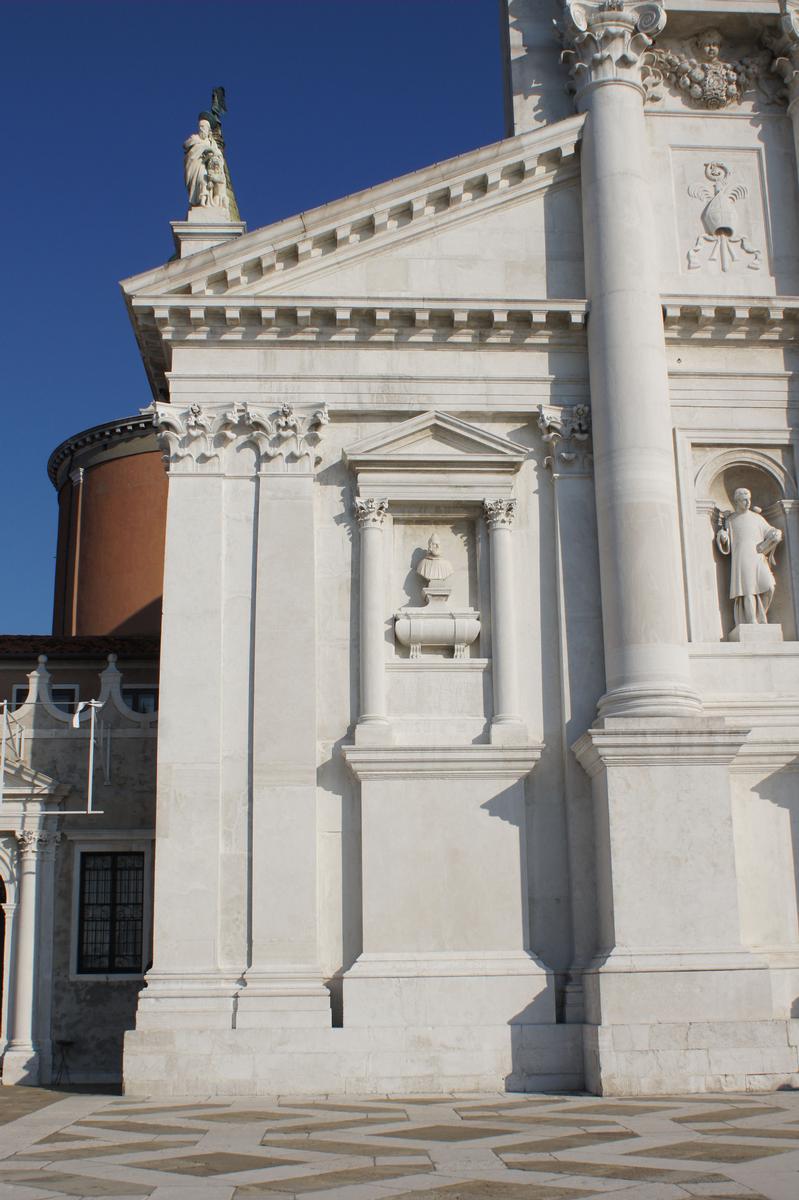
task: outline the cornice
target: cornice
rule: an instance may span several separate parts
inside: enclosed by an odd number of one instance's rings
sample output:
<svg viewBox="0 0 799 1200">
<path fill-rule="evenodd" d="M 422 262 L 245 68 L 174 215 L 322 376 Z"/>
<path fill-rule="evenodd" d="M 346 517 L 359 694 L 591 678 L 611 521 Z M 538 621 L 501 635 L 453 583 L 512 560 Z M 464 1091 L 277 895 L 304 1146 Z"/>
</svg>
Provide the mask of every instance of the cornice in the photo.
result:
<svg viewBox="0 0 799 1200">
<path fill-rule="evenodd" d="M 486 776 L 519 780 L 531 772 L 541 755 L 544 744 L 534 743 L 527 747 L 505 748 L 488 745 L 473 745 L 458 747 L 357 747 L 353 745 L 342 747 L 342 753 L 356 777 L 361 780 L 412 778 L 450 778 L 454 775 L 473 777 Z"/>
<path fill-rule="evenodd" d="M 694 341 L 724 341 L 795 342 L 799 315 L 799 297 L 785 296 L 762 297 L 704 296 L 671 296 L 663 296 L 663 308 L 666 339 L 671 342 Z"/>
<path fill-rule="evenodd" d="M 227 344 L 294 343 L 427 346 L 449 344 L 484 347 L 573 341 L 575 333 L 582 334 L 587 306 L 585 300 L 541 300 L 509 303 L 482 299 L 459 302 L 450 300 L 423 301 L 405 298 L 357 299 L 314 298 L 305 301 L 294 296 L 246 297 L 183 297 L 142 295 L 131 301 L 139 338 L 147 359 L 156 395 L 167 395 L 166 373 L 170 370 L 173 344 Z"/>
<path fill-rule="evenodd" d="M 106 444 L 135 437 L 152 436 L 152 420 L 150 416 L 137 415 L 105 423 L 89 428 L 66 439 L 53 450 L 48 460 L 47 467 L 48 476 L 55 487 L 58 487 L 58 469 L 80 452 L 99 443 Z"/>
</svg>

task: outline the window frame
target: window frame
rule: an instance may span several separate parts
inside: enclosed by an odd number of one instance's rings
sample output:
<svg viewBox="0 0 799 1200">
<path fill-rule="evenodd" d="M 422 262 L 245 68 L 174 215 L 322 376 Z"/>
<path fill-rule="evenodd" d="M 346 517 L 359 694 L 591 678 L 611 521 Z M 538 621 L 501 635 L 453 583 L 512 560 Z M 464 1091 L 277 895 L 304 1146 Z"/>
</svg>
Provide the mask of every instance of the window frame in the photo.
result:
<svg viewBox="0 0 799 1200">
<path fill-rule="evenodd" d="M 80 685 L 76 683 L 50 683 L 51 703 L 66 716 L 73 716 L 80 701 Z M 23 706 L 29 692 L 29 683 L 12 683 L 10 711 L 14 711 Z M 52 693 L 59 689 L 72 689 L 73 699 L 68 703 L 72 706 L 68 709 L 61 708 L 61 704 L 52 699 Z"/>
<path fill-rule="evenodd" d="M 159 687 L 158 683 L 136 683 L 134 684 L 122 684 L 120 687 L 120 694 L 122 699 L 126 706 L 139 715 L 154 716 L 158 715 Z M 155 708 L 150 712 L 141 712 L 128 703 L 126 694 L 148 692 L 154 693 L 156 701 Z"/>
<path fill-rule="evenodd" d="M 69 950 L 69 981 L 121 982 L 142 981 L 152 953 L 152 911 L 153 845 L 152 835 L 144 833 L 129 841 L 108 837 L 107 833 L 95 838 L 83 836 L 74 842 L 72 863 L 73 883 L 71 932 Z M 80 951 L 82 900 L 81 893 L 82 856 L 89 853 L 112 854 L 143 853 L 143 889 L 141 966 L 138 971 L 88 971 L 80 969 Z"/>
</svg>

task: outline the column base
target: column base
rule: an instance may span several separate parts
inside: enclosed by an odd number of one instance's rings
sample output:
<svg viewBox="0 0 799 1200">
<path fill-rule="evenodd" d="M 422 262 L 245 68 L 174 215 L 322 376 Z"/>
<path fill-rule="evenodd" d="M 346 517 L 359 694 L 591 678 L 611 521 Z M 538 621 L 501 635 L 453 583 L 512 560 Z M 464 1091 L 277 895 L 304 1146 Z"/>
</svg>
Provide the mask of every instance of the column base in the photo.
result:
<svg viewBox="0 0 799 1200">
<path fill-rule="evenodd" d="M 524 747 L 530 744 L 529 733 L 525 725 L 520 721 L 509 720 L 492 722 L 490 730 L 490 745 L 503 747 Z"/>
<path fill-rule="evenodd" d="M 619 717 L 639 717 L 696 718 L 702 713 L 702 705 L 700 697 L 691 687 L 678 685 L 631 685 L 608 690 L 598 701 L 598 718 Z"/>
<path fill-rule="evenodd" d="M 139 995 L 136 1016 L 136 1029 L 206 1028 L 229 1029 L 233 1027 L 235 1019 L 236 999 L 242 987 L 241 973 L 169 972 L 153 970 L 146 977 L 146 986 Z"/>
<path fill-rule="evenodd" d="M 243 989 L 237 995 L 235 1025 L 236 1029 L 261 1028 L 332 1027 L 330 994 L 319 976 L 306 971 L 285 969 L 281 971 L 254 970 L 246 972 Z"/>
<path fill-rule="evenodd" d="M 393 744 L 394 738 L 392 726 L 388 721 L 376 720 L 359 721 L 354 730 L 354 745 L 359 746 L 389 746 Z"/>
<path fill-rule="evenodd" d="M 31 1043 L 18 1043 L 10 1042 L 7 1047 L 3 1057 L 2 1070 L 2 1085 L 31 1086 L 39 1086 L 41 1081 L 40 1056 L 38 1049 Z"/>
<path fill-rule="evenodd" d="M 555 1023 L 554 975 L 530 952 L 487 951 L 482 953 L 458 952 L 387 954 L 362 954 L 345 975 L 343 981 L 344 1024 L 348 1028 L 427 1026 L 484 1026 Z"/>
</svg>

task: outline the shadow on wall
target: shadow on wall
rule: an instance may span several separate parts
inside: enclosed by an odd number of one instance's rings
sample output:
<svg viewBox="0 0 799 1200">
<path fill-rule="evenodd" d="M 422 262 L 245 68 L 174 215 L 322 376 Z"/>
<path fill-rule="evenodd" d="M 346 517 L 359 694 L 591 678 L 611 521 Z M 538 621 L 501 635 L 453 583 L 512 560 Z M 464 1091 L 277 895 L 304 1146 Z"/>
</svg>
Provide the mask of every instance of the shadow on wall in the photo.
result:
<svg viewBox="0 0 799 1200">
<path fill-rule="evenodd" d="M 160 635 L 161 627 L 163 597 L 159 596 L 110 630 L 102 632 L 105 634 L 123 636 L 132 636 L 141 635 L 156 636 Z"/>
<path fill-rule="evenodd" d="M 556 1025 L 557 999 L 555 993 L 556 981 L 553 973 L 530 946 L 526 824 L 527 817 L 524 784 L 523 780 L 503 790 L 481 806 L 490 815 L 517 827 L 520 863 L 519 879 L 520 889 L 519 901 L 523 920 L 524 949 L 543 974 L 530 976 L 542 989 L 508 1019 L 511 1041 L 511 1072 L 505 1076 L 505 1089 L 510 1092 L 524 1092 L 532 1086 L 538 1090 L 545 1086 L 546 1076 L 559 1081 L 572 1074 L 562 1034 L 566 1027 Z M 559 1048 L 563 1041 L 563 1054 Z"/>
<path fill-rule="evenodd" d="M 795 949 L 799 940 L 799 756 L 790 763 L 769 775 L 754 786 L 753 790 L 761 799 L 766 800 L 784 810 L 789 822 L 788 852 L 790 856 L 793 879 L 793 902 L 791 911 L 785 914 L 785 927 L 790 926 L 790 933 L 786 932 L 786 942 L 792 933 L 794 941 L 793 947 L 789 942 L 786 948 Z M 784 886 L 785 882 L 779 870 L 780 864 L 772 861 L 764 865 L 764 870 L 768 871 L 769 877 L 776 876 L 775 887 Z M 799 995 L 790 1002 L 789 1014 L 793 1018 L 799 1018 Z"/>
</svg>

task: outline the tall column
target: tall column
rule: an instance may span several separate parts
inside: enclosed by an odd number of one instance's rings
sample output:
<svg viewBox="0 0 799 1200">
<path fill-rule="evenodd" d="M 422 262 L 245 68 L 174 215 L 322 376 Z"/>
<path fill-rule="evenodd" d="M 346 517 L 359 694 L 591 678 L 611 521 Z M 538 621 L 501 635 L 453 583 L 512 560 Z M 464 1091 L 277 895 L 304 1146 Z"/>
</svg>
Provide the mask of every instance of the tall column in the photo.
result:
<svg viewBox="0 0 799 1200">
<path fill-rule="evenodd" d="M 9 1006 L 8 1042 L 3 1061 L 3 1083 L 36 1086 L 40 1081 L 40 1056 L 35 1034 L 38 904 L 42 858 L 48 853 L 52 853 L 53 835 L 40 831 L 25 831 L 17 835 L 19 864 L 18 907 L 13 953 L 12 996 Z"/>
<path fill-rule="evenodd" d="M 666 22 L 662 6 L 656 3 L 606 3 L 565 0 L 567 56 L 571 61 L 579 108 L 586 112 L 581 161 L 586 274 L 589 305 L 588 339 L 607 694 L 599 703 L 600 716 L 624 715 L 691 716 L 701 708 L 690 682 L 668 380 L 651 197 L 647 176 L 647 150 L 641 69 L 643 55 Z"/>
<path fill-rule="evenodd" d="M 390 731 L 387 717 L 385 671 L 385 583 L 383 545 L 383 527 L 388 508 L 387 500 L 371 498 L 355 498 L 355 513 L 360 529 L 361 548 L 360 569 L 360 712 L 355 734 L 356 744 L 383 744 L 390 740 Z"/>
<path fill-rule="evenodd" d="M 512 526 L 516 510 L 516 501 L 512 499 L 489 499 L 484 502 L 484 512 L 489 534 L 491 602 L 492 670 L 494 708 L 491 726 L 491 743 L 502 745 L 524 744 L 527 739 L 527 732 L 520 717 L 517 673 L 516 610 L 513 580 L 513 559 Z"/>
</svg>

